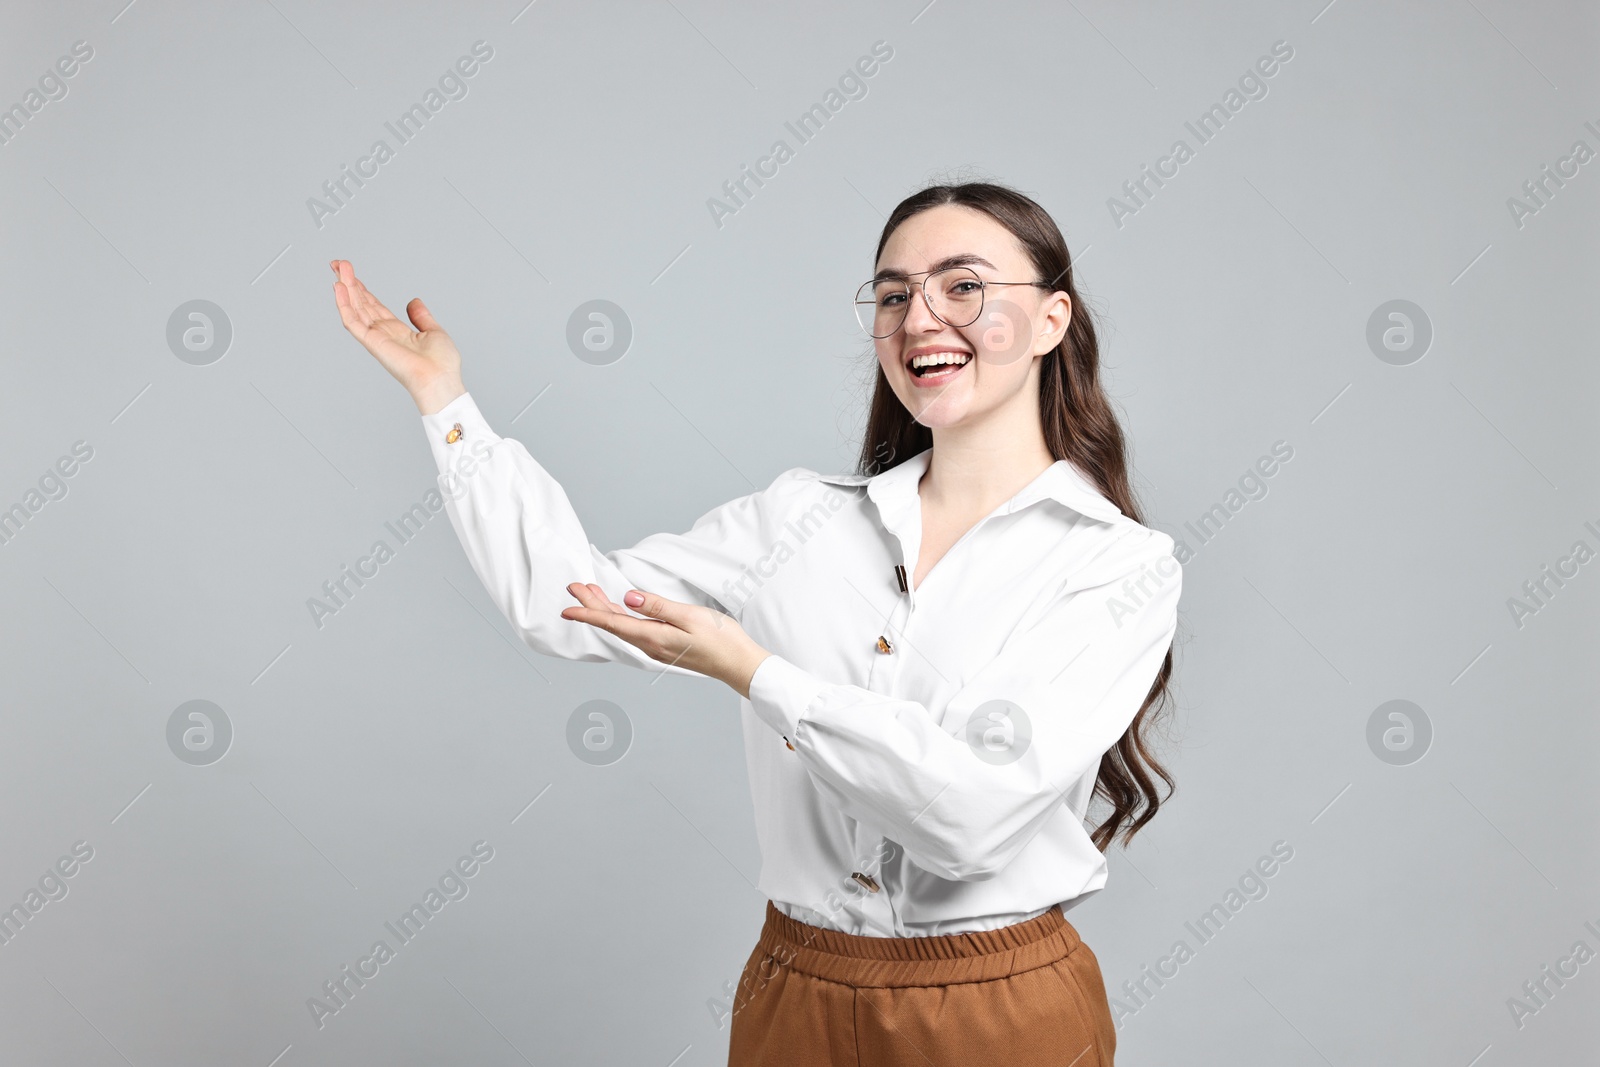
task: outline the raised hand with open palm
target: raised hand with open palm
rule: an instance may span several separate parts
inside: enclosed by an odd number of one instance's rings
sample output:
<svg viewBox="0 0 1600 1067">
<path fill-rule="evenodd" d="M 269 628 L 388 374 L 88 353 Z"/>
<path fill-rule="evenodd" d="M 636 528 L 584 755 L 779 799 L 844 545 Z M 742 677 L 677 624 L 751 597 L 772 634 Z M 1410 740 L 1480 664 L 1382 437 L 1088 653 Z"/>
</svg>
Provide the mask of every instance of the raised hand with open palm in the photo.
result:
<svg viewBox="0 0 1600 1067">
<path fill-rule="evenodd" d="M 580 604 L 563 609 L 560 617 L 608 631 L 642 649 L 651 658 L 720 679 L 746 697 L 756 668 L 770 653 L 748 636 L 732 617 L 704 605 L 677 602 L 640 590 L 627 590 L 623 599 L 638 615 L 613 602 L 598 584 L 573 581 L 565 588 Z M 466 391 L 461 379 L 459 350 L 419 297 L 405 305 L 410 325 L 396 317 L 356 278 L 350 261 L 333 259 L 335 299 L 345 328 L 407 389 L 423 416 L 435 414 Z"/>
<path fill-rule="evenodd" d="M 409 325 L 390 312 L 356 277 L 349 260 L 334 260 L 329 263 L 335 273 L 334 294 L 344 327 L 407 389 L 423 415 L 433 414 L 466 391 L 462 382 L 460 353 L 444 329 L 439 325 L 420 298 L 414 298 L 406 306 Z"/>
</svg>

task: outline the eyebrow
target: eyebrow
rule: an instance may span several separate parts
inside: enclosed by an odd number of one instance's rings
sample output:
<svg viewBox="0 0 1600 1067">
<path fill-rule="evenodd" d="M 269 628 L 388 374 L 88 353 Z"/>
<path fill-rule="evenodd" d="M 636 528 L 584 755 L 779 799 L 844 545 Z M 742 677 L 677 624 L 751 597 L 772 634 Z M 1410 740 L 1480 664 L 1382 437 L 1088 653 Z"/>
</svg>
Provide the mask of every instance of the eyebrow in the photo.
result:
<svg viewBox="0 0 1600 1067">
<path fill-rule="evenodd" d="M 994 265 L 980 256 L 970 253 L 961 253 L 944 258 L 933 265 L 929 272 L 917 272 L 921 274 L 961 266 L 983 266 L 995 271 Z M 906 280 L 910 277 L 909 273 L 897 268 L 885 268 L 878 271 L 873 278 L 873 282 L 892 279 Z"/>
</svg>

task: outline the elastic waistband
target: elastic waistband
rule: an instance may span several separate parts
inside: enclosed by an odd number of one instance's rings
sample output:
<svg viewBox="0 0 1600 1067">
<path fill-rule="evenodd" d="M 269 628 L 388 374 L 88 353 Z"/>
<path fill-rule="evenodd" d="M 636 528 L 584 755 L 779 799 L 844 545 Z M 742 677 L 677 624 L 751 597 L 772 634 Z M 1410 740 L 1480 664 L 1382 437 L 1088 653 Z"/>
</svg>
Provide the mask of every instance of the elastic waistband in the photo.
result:
<svg viewBox="0 0 1600 1067">
<path fill-rule="evenodd" d="M 769 899 L 758 949 L 769 958 L 766 968 L 787 967 L 815 977 L 859 987 L 896 987 L 942 985 L 994 980 L 1048 965 L 1070 954 L 1082 941 L 1057 905 L 1033 919 L 992 930 L 933 936 L 879 937 L 856 935 L 817 927 L 789 918 Z"/>
</svg>

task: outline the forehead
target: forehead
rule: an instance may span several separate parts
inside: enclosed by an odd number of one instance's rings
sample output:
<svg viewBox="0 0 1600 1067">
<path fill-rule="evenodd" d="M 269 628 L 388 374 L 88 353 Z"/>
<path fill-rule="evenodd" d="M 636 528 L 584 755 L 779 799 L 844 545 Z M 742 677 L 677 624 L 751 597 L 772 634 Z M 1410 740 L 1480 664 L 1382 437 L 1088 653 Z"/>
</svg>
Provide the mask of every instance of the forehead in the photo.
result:
<svg viewBox="0 0 1600 1067">
<path fill-rule="evenodd" d="M 1018 241 L 1004 226 L 982 211 L 956 204 L 943 204 L 912 216 L 895 229 L 885 244 L 877 265 L 881 273 L 918 273 L 965 257 L 978 257 L 1000 272 L 1026 270 L 1029 262 Z M 980 270 L 983 263 L 974 263 Z"/>
</svg>

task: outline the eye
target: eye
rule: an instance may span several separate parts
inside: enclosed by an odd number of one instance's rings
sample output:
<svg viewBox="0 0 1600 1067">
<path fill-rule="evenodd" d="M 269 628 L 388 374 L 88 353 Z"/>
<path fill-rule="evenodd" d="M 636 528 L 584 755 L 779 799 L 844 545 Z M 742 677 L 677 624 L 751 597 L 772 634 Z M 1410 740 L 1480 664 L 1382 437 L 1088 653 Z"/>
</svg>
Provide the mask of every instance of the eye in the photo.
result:
<svg viewBox="0 0 1600 1067">
<path fill-rule="evenodd" d="M 973 294 L 982 288 L 981 283 L 971 279 L 963 279 L 955 282 L 949 287 L 948 292 L 953 295 L 959 295 L 964 296 Z"/>
<path fill-rule="evenodd" d="M 905 299 L 906 295 L 904 291 L 894 291 L 881 294 L 878 300 L 879 307 L 893 307 L 897 306 Z"/>
</svg>

